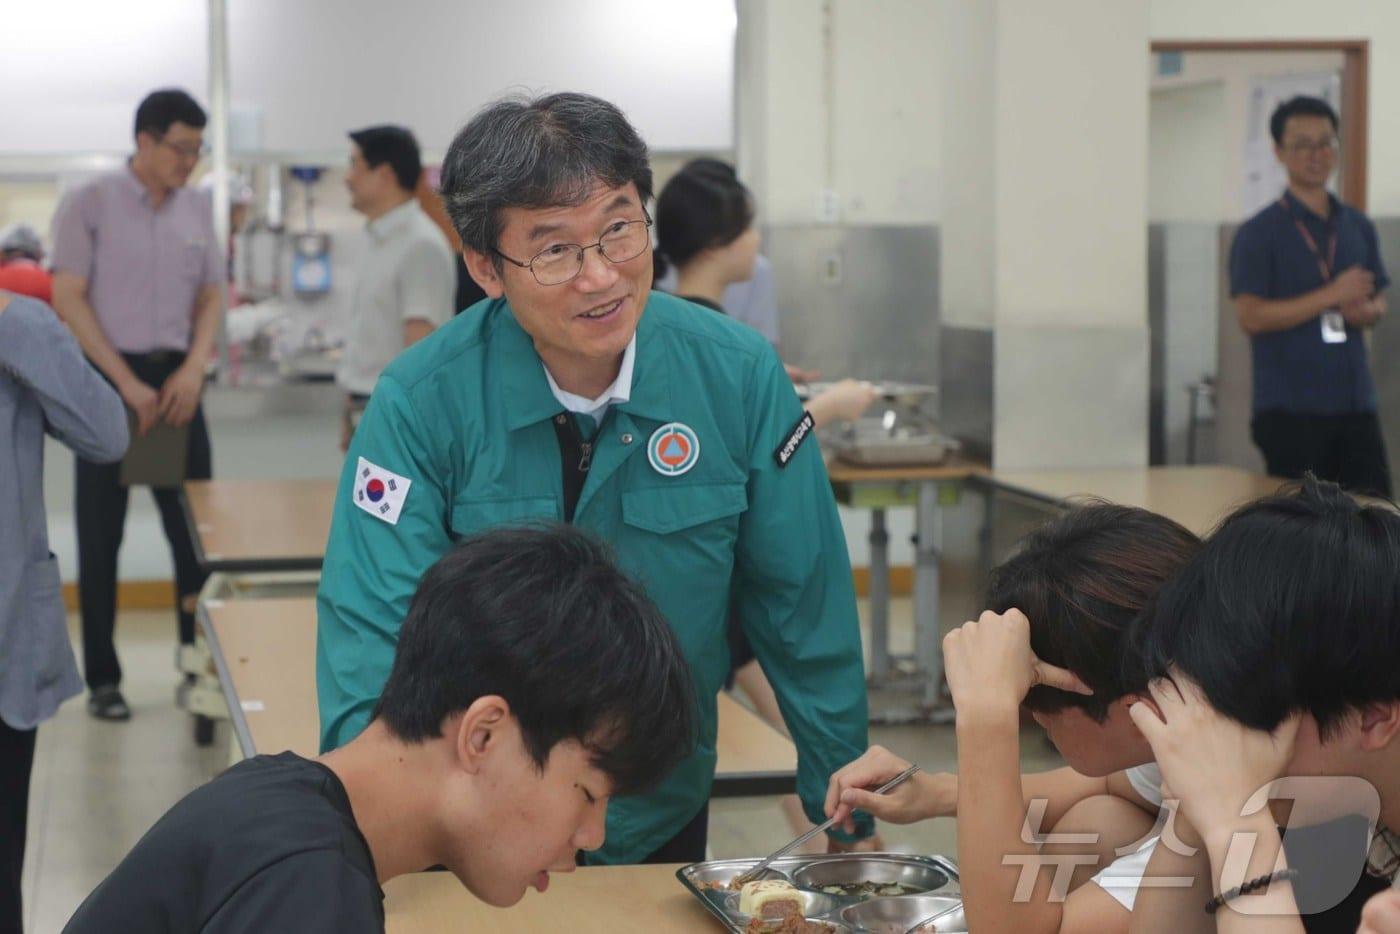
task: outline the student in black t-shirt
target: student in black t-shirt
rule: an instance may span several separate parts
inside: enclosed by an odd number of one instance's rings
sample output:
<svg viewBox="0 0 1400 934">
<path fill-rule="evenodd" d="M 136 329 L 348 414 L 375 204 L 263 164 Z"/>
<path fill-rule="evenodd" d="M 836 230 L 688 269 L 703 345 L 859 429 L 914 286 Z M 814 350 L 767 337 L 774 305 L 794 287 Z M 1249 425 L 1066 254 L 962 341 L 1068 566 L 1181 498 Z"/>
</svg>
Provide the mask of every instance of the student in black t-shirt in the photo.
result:
<svg viewBox="0 0 1400 934">
<path fill-rule="evenodd" d="M 1159 883 L 1139 894 L 1133 915 L 1142 930 L 1286 932 L 1356 932 L 1365 900 L 1395 883 L 1400 865 L 1400 548 L 1400 516 L 1390 505 L 1362 504 L 1329 483 L 1308 478 L 1299 491 L 1261 500 L 1238 509 L 1161 592 L 1153 609 L 1138 619 L 1131 637 L 1140 669 L 1129 676 L 1144 700 L 1129 711 L 1152 746 L 1168 799 L 1180 799 L 1172 836 L 1184 846 L 1168 845 L 1165 831 L 1146 872 Z M 1183 888 L 1160 880 L 1195 880 Z"/>
<path fill-rule="evenodd" d="M 485 903 L 509 907 L 532 886 L 545 892 L 550 872 L 572 871 L 577 851 L 601 848 L 608 799 L 647 788 L 660 780 L 692 749 L 694 690 L 675 635 L 638 585 L 615 567 L 606 548 L 581 531 L 562 526 L 492 531 L 464 541 L 424 575 L 402 627 L 393 667 L 369 726 L 352 743 L 312 761 L 287 753 L 243 761 L 178 803 L 145 836 L 70 919 L 67 932 L 382 932 L 382 883 L 396 876 L 441 864 Z"/>
</svg>

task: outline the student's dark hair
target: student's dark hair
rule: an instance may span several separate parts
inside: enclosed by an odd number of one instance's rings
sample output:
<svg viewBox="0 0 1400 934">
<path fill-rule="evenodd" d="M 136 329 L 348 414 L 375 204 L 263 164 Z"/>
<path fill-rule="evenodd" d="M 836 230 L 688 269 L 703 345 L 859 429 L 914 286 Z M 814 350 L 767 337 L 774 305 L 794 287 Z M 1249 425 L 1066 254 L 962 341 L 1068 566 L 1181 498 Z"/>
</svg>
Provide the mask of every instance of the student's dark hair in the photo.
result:
<svg viewBox="0 0 1400 934">
<path fill-rule="evenodd" d="M 596 97 L 578 93 L 558 93 L 536 98 L 510 97 L 489 105 L 470 120 L 452 141 L 443 163 L 440 191 L 448 214 L 465 247 L 487 255 L 498 249 L 502 209 L 568 206 L 582 203 L 596 184 L 614 188 L 634 183 L 643 207 L 652 196 L 652 175 L 646 145 L 618 107 Z"/>
<path fill-rule="evenodd" d="M 143 99 L 136 110 L 133 136 L 144 132 L 158 138 L 163 136 L 175 122 L 179 122 L 196 129 L 205 128 L 207 121 L 207 115 L 201 106 L 185 91 L 178 89 L 162 89 L 151 92 Z"/>
<path fill-rule="evenodd" d="M 1339 127 L 1339 118 L 1332 106 L 1322 99 L 1309 96 L 1296 96 L 1279 104 L 1270 118 L 1270 132 L 1275 143 L 1281 146 L 1288 119 L 1295 116 L 1321 116 L 1329 119 L 1335 132 Z"/>
<path fill-rule="evenodd" d="M 1032 649 L 1040 659 L 1076 673 L 1095 693 L 1089 697 L 1044 686 L 1033 687 L 1024 702 L 1029 709 L 1050 713 L 1076 706 L 1101 723 L 1111 702 L 1127 693 L 1123 681 L 1123 653 L 1129 624 L 1150 602 L 1168 578 L 1200 548 L 1200 539 L 1177 522 L 1140 508 L 1089 501 L 1039 527 L 1022 541 L 1014 555 L 991 572 L 987 604 L 995 613 L 1019 608 L 1030 620 Z"/>
<path fill-rule="evenodd" d="M 1224 715 L 1250 728 L 1271 731 L 1295 711 L 1313 715 L 1325 739 L 1350 711 L 1400 698 L 1400 515 L 1388 504 L 1358 502 L 1334 484 L 1308 478 L 1295 490 L 1249 503 L 1227 518 L 1194 559 L 1162 590 L 1153 610 L 1134 626 L 1128 678 L 1136 691 L 1175 669 L 1200 685 L 1211 705 Z"/>
<path fill-rule="evenodd" d="M 722 247 L 736 240 L 752 226 L 755 213 L 753 198 L 747 187 L 740 182 L 732 165 L 715 159 L 702 158 L 689 161 L 662 188 L 656 203 L 657 248 L 654 259 L 657 278 L 664 274 L 669 263 L 682 267 L 707 248 Z"/>
<path fill-rule="evenodd" d="M 693 749 L 697 698 L 677 637 L 642 588 L 614 565 L 609 549 L 587 534 L 570 526 L 543 525 L 493 530 L 464 540 L 424 574 L 403 624 L 392 669 L 374 713 L 395 736 L 412 743 L 440 737 L 445 719 L 485 696 L 500 696 L 509 704 L 532 760 L 542 769 L 556 744 L 571 739 L 585 745 L 595 765 L 612 779 L 615 794 L 637 793 L 659 783 Z"/>
<path fill-rule="evenodd" d="M 400 188 L 410 192 L 415 190 L 422 173 L 421 155 L 419 145 L 413 133 L 408 128 L 392 125 L 377 125 L 348 133 L 349 138 L 357 145 L 367 165 L 372 168 L 388 163 Z"/>
</svg>

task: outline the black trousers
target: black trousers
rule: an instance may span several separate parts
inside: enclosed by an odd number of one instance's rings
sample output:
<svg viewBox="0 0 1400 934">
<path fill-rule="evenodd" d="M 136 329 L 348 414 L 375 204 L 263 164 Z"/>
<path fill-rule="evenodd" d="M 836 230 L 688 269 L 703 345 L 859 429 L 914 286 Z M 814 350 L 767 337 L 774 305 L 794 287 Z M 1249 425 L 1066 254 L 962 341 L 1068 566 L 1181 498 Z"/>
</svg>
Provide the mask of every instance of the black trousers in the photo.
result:
<svg viewBox="0 0 1400 934">
<path fill-rule="evenodd" d="M 124 532 L 129 490 L 120 484 L 120 464 L 96 464 L 77 457 L 75 503 L 77 529 L 79 598 L 82 623 L 85 680 L 90 688 L 121 683 L 121 669 L 114 645 L 117 593 L 117 560 Z M 152 489 L 174 565 L 179 640 L 183 644 L 194 643 L 195 615 L 185 606 L 183 598 L 196 596 L 206 580 L 195 559 L 193 546 L 180 504 L 178 487 Z M 170 352 L 123 356 L 138 378 L 157 390 L 184 361 L 184 354 Z M 210 443 L 202 406 L 198 407 L 190 427 L 186 478 L 209 479 L 212 474 Z"/>
<path fill-rule="evenodd" d="M 1321 479 L 1336 482 L 1351 492 L 1392 496 L 1392 488 L 1384 442 L 1376 413 L 1370 412 L 1320 416 L 1275 412 L 1260 412 L 1251 421 L 1252 438 L 1264 457 L 1270 475 L 1300 480 L 1309 471 Z"/>
<path fill-rule="evenodd" d="M 36 729 L 16 730 L 0 719 L 0 934 L 19 934 L 22 930 L 21 876 L 25 851 L 29 790 L 35 744 Z"/>
</svg>

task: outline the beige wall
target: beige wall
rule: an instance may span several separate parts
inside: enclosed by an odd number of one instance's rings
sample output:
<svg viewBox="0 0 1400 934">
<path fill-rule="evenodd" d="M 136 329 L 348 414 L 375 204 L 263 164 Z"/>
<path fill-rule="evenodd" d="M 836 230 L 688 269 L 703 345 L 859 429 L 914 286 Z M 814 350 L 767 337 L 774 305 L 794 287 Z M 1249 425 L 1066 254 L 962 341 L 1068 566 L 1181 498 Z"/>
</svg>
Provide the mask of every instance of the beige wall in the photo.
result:
<svg viewBox="0 0 1400 934">
<path fill-rule="evenodd" d="M 1142 325 L 1145 321 L 1147 82 L 1147 0 L 1000 0 L 997 24 L 996 85 L 997 323 L 1006 324 L 1052 323 L 1058 326 Z"/>
<path fill-rule="evenodd" d="M 1150 101 L 1148 218 L 1153 222 L 1187 222 L 1218 223 L 1224 218 L 1226 190 L 1238 191 L 1238 179 L 1227 178 L 1232 165 L 1239 169 L 1239 160 L 1232 162 L 1227 151 L 1227 139 L 1231 136 L 1226 114 L 1226 85 L 1219 80 L 1153 90 Z"/>
<path fill-rule="evenodd" d="M 59 190 L 57 182 L 53 180 L 19 181 L 0 182 L 0 227 L 19 222 L 31 224 L 47 242 L 49 228 L 53 212 L 57 204 Z"/>
<path fill-rule="evenodd" d="M 741 168 L 756 192 L 761 222 L 782 224 L 829 221 L 862 224 L 925 224 L 938 222 L 942 179 L 942 79 L 931 46 L 940 34 L 941 3 L 911 0 L 743 0 L 740 26 L 755 40 L 746 50 L 741 37 L 739 108 Z M 833 192 L 834 215 L 819 207 L 825 190 Z"/>
<path fill-rule="evenodd" d="M 1145 465 L 1147 452 L 1146 210 L 1148 0 L 998 0 L 995 45 L 995 332 L 994 460 L 997 467 L 1105 467 Z"/>
<path fill-rule="evenodd" d="M 739 72 L 739 159 L 758 196 L 761 212 L 769 222 L 935 223 L 941 226 L 944 324 L 996 329 L 996 458 L 1007 465 L 1136 464 L 1146 459 L 1146 229 L 1148 72 L 1148 0 L 828 0 L 742 0 Z M 832 188 L 840 210 L 823 218 L 819 194 Z"/>
<path fill-rule="evenodd" d="M 995 213 L 990 207 L 994 199 L 996 166 L 993 159 L 996 124 L 996 6 L 992 3 L 953 1 L 942 4 L 944 29 L 935 46 L 943 64 L 937 77 L 944 85 L 943 178 L 939 180 L 942 193 L 942 291 L 944 324 L 990 330 L 994 323 Z"/>
</svg>

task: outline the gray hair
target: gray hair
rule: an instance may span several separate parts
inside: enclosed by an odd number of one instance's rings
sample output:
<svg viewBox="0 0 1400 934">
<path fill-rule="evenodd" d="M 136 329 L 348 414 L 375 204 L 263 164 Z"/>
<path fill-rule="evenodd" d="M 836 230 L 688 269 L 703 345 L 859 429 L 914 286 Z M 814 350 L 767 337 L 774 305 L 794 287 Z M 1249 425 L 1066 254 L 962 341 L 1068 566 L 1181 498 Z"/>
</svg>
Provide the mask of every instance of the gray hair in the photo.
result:
<svg viewBox="0 0 1400 934">
<path fill-rule="evenodd" d="M 21 255 L 36 261 L 42 260 L 44 253 L 41 238 L 31 225 L 23 223 L 14 223 L 0 230 L 0 253 L 6 256 Z"/>
<path fill-rule="evenodd" d="M 615 104 L 581 93 L 559 93 L 537 98 L 511 97 L 492 103 L 472 118 L 454 139 L 443 162 L 439 193 L 464 246 L 486 255 L 496 251 L 501 230 L 501 209 L 509 207 L 539 208 L 580 204 L 598 182 L 613 188 L 634 183 L 644 204 L 652 196 L 652 177 L 646 144 Z"/>
</svg>

